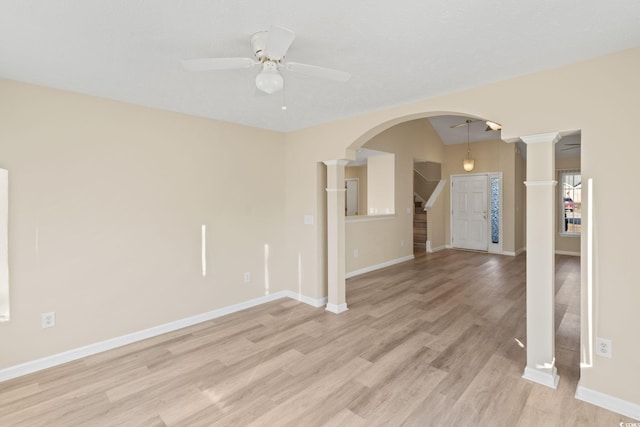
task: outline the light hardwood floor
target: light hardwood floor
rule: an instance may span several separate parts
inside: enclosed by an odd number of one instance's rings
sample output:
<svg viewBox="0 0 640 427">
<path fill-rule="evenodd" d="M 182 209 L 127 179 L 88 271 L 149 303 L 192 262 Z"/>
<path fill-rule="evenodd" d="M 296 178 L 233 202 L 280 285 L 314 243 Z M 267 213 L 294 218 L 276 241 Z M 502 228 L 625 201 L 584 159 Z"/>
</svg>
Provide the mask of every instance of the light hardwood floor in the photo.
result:
<svg viewBox="0 0 640 427">
<path fill-rule="evenodd" d="M 525 342 L 525 256 L 510 257 L 449 250 L 421 256 L 416 260 L 348 280 L 347 285 L 349 311 L 336 315 L 286 298 L 175 332 L 0 384 L 0 426 L 316 426 L 613 426 L 634 421 L 574 399 L 579 370 L 579 258 L 557 257 L 556 285 L 557 364 L 561 380 L 557 391 L 522 380 L 526 352 L 514 339 Z"/>
</svg>

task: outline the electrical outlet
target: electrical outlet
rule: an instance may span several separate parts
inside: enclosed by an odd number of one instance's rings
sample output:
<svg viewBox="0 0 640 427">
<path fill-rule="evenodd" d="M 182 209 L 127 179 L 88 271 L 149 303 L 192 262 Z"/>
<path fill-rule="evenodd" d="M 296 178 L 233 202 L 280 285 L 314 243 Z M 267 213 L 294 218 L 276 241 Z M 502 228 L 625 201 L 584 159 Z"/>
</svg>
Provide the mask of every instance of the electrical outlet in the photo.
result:
<svg viewBox="0 0 640 427">
<path fill-rule="evenodd" d="M 400 243 L 400 247 L 404 247 L 404 240 L 401 240 Z"/>
<path fill-rule="evenodd" d="M 42 328 L 47 328 L 54 327 L 56 323 L 55 314 L 55 312 L 49 312 L 47 313 L 42 313 L 41 318 Z"/>
<path fill-rule="evenodd" d="M 612 358 L 612 340 L 596 337 L 596 354 L 600 355 L 600 356 L 608 358 Z"/>
<path fill-rule="evenodd" d="M 244 275 L 244 283 L 249 283 L 251 280 L 251 273 L 249 272 L 245 272 Z"/>
<path fill-rule="evenodd" d="M 356 257 L 356 259 L 359 255 L 359 251 L 360 250 L 356 249 L 354 251 L 354 257 Z"/>
</svg>

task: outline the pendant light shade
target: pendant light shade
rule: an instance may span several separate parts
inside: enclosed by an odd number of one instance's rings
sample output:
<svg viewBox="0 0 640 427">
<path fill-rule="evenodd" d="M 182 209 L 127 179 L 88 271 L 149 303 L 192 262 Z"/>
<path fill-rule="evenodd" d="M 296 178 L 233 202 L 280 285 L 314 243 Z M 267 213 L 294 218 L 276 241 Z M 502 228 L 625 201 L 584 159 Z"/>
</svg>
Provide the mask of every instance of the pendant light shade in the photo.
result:
<svg viewBox="0 0 640 427">
<path fill-rule="evenodd" d="M 465 159 L 463 162 L 463 167 L 465 171 L 469 172 L 473 170 L 474 168 L 474 160 L 469 158 L 465 158 Z"/>
</svg>

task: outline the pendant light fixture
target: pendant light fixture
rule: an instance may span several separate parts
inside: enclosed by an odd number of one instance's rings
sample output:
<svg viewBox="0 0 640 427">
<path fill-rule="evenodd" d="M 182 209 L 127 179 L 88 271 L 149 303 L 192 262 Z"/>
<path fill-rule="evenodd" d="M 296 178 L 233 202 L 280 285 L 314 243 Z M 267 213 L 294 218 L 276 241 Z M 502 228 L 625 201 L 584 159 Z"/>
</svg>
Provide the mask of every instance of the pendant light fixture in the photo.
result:
<svg viewBox="0 0 640 427">
<path fill-rule="evenodd" d="M 467 139 L 467 152 L 465 158 L 463 162 L 463 167 L 465 171 L 469 172 L 473 170 L 474 168 L 474 160 L 471 156 L 470 151 L 470 125 L 472 122 L 472 120 L 467 119 L 466 122 L 468 132 Z"/>
</svg>

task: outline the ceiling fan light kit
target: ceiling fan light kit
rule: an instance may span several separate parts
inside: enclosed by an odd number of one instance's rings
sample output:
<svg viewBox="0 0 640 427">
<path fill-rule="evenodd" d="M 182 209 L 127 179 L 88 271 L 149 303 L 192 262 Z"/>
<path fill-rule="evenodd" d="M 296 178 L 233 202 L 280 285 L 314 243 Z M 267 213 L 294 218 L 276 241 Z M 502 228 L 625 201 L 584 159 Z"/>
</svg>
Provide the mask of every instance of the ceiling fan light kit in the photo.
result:
<svg viewBox="0 0 640 427">
<path fill-rule="evenodd" d="M 350 74 L 346 72 L 322 67 L 292 62 L 286 63 L 282 61 L 295 37 L 295 33 L 283 27 L 271 26 L 269 30 L 257 32 L 250 36 L 250 40 L 255 59 L 249 58 L 202 58 L 182 61 L 183 67 L 190 70 L 199 71 L 251 68 L 257 65 L 261 65 L 262 69 L 256 77 L 255 81 L 257 89 L 268 94 L 272 94 L 283 89 L 284 81 L 280 68 L 314 77 L 343 82 L 349 80 Z"/>
<path fill-rule="evenodd" d="M 282 89 L 284 84 L 283 78 L 277 68 L 277 65 L 272 61 L 265 61 L 263 64 L 263 69 L 256 77 L 256 87 L 263 92 L 270 94 L 274 93 Z"/>
</svg>

